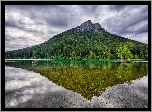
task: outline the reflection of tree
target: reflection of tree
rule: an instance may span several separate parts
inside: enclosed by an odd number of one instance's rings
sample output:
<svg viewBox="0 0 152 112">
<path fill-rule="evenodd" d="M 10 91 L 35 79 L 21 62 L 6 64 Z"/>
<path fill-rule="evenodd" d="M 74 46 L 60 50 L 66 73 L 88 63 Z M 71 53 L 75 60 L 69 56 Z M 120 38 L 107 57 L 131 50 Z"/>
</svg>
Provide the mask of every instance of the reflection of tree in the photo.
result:
<svg viewBox="0 0 152 112">
<path fill-rule="evenodd" d="M 131 80 L 136 80 L 134 79 L 140 78 L 144 76 L 144 74 L 148 74 L 146 73 L 148 72 L 146 68 L 146 64 L 132 63 L 121 63 L 119 67 L 118 66 L 117 71 L 115 75 L 116 77 L 119 81 L 119 82 L 123 83 L 124 82 L 129 82 L 130 84 Z"/>
<path fill-rule="evenodd" d="M 46 77 L 53 82 L 67 89 L 71 90 L 80 94 L 84 97 L 88 99 L 90 99 L 94 96 L 99 96 L 107 87 L 126 82 L 142 77 L 148 73 L 147 64 L 141 63 L 133 63 L 125 64 L 115 63 L 111 63 L 107 61 L 79 61 L 59 60 L 61 61 L 55 60 L 51 60 L 53 61 L 39 61 L 37 66 L 33 67 L 32 68 L 31 61 L 29 61 L 9 62 L 4 63 L 8 66 L 23 68 L 29 70 L 31 70 L 42 75 Z"/>
<path fill-rule="evenodd" d="M 116 75 L 117 79 L 123 83 L 126 79 L 127 81 L 132 72 L 131 67 L 132 69 L 132 64 L 128 63 L 130 64 L 126 63 L 121 63 L 119 67 L 118 66 Z"/>
</svg>

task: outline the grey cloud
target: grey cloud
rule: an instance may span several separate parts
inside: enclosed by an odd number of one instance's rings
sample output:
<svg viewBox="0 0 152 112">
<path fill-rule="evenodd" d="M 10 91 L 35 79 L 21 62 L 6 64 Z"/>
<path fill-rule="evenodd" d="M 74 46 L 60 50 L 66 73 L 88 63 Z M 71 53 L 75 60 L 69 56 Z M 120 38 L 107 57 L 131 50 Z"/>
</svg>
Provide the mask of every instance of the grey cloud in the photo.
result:
<svg viewBox="0 0 152 112">
<path fill-rule="evenodd" d="M 51 8 L 49 7 L 53 8 L 57 7 L 56 8 L 59 6 L 51 5 L 7 5 L 6 4 L 5 9 L 11 10 L 15 10 L 25 13 L 26 12 L 30 13 L 31 10 L 32 12 L 35 11 L 40 11 L 41 13 L 42 9 L 44 11 L 48 11 L 45 9 Z"/>
<path fill-rule="evenodd" d="M 28 16 L 34 20 L 36 24 L 48 26 L 46 27 L 51 28 L 57 27 L 60 28 L 66 27 L 68 26 L 68 22 L 70 15 L 71 17 L 70 13 L 67 13 L 67 11 L 70 12 L 66 7 L 60 6 L 41 6 L 37 7 L 39 6 L 34 6 L 35 8 L 29 12 Z M 66 15 L 70 14 L 69 15 L 69 16 Z M 44 7 L 46 8 L 43 8 Z M 36 12 L 38 13 L 35 13 Z"/>
<path fill-rule="evenodd" d="M 12 44 L 7 43 L 6 45 L 5 43 L 5 47 L 6 51 L 10 51 L 15 50 L 21 48 L 21 46 L 16 44 L 10 45 Z M 11 46 L 11 47 L 10 48 L 10 46 Z"/>
<path fill-rule="evenodd" d="M 130 13 L 126 11 L 120 13 L 122 14 L 118 15 L 117 15 L 107 18 L 104 23 L 105 24 L 109 27 L 107 28 L 114 32 L 116 32 L 120 34 L 124 33 L 125 32 L 129 33 L 132 32 L 127 30 L 128 28 L 138 24 L 140 24 L 140 22 L 144 20 L 148 20 L 147 10 L 146 9 L 145 11 L 146 7 L 143 12 L 143 8 L 142 8 L 137 12 L 139 13 L 134 13 L 130 12 Z M 145 27 L 144 29 L 144 33 L 146 31 Z M 141 32 L 142 28 L 140 31 L 137 32 Z M 125 7 L 128 8 L 129 10 L 129 7 Z"/>
<path fill-rule="evenodd" d="M 10 21 L 6 21 L 5 19 L 5 27 L 13 27 L 18 28 L 18 25 L 14 22 Z"/>
<path fill-rule="evenodd" d="M 132 18 L 131 20 L 131 18 L 126 21 L 122 19 L 123 20 L 115 20 L 117 19 L 110 20 L 113 18 L 109 18 L 109 20 L 107 19 L 106 25 L 107 23 L 108 27 L 112 27 L 110 28 L 115 32 L 119 31 L 119 33 L 124 33 L 125 32 L 129 33 L 133 31 L 129 31 L 127 30 L 128 28 L 137 24 L 141 22 L 140 21 L 147 19 L 147 17 L 145 17 L 138 19 L 138 18 L 133 20 Z M 120 24 L 117 24 L 118 23 Z"/>
<path fill-rule="evenodd" d="M 5 43 L 8 43 L 4 45 L 7 46 L 11 46 L 11 48 L 16 45 L 16 47 L 20 47 L 17 45 L 29 45 L 27 44 L 33 42 L 34 44 L 35 41 L 26 37 L 27 36 L 20 36 L 16 37 L 11 35 L 7 35 L 9 36 L 5 37 L 6 41 L 5 39 Z M 13 46 L 12 47 L 12 45 L 13 45 Z"/>
<path fill-rule="evenodd" d="M 141 23 L 141 21 L 147 19 L 146 17 L 142 18 L 142 19 L 132 22 L 130 22 L 130 25 L 128 20 L 128 26 L 127 23 L 125 25 L 124 23 L 124 27 L 122 22 L 122 26 L 120 30 L 118 27 L 118 30 L 114 30 L 120 34 L 127 33 L 139 33 L 148 32 L 148 25 L 147 24 L 149 23 L 142 25 L 144 26 L 139 27 Z M 128 30 L 130 27 L 134 27 L 135 28 L 136 26 L 136 29 Z M 117 29 L 117 28 L 116 27 L 116 29 Z"/>
<path fill-rule="evenodd" d="M 5 38 L 5 42 L 10 42 L 11 40 L 11 38 L 7 36 Z"/>
<path fill-rule="evenodd" d="M 23 27 L 23 22 L 19 21 L 21 22 L 17 22 L 12 20 L 9 20 L 11 21 L 5 20 L 5 27 L 7 28 L 8 27 L 17 28 L 21 30 L 25 30 L 27 29 Z M 25 25 L 25 24 L 24 23 L 24 25 Z"/>
<path fill-rule="evenodd" d="M 17 21 L 11 21 L 13 20 L 9 21 L 5 20 L 5 25 L 6 29 L 8 27 L 16 28 L 20 30 L 24 30 L 22 31 L 29 33 L 34 33 L 36 35 L 44 35 L 44 32 L 43 31 L 39 31 L 35 29 L 35 30 L 30 28 L 26 28 L 26 25 L 28 24 L 26 24 L 21 21 L 15 22 Z"/>
<path fill-rule="evenodd" d="M 47 24 L 47 25 L 51 26 L 55 26 L 59 28 L 62 27 L 67 27 L 68 26 L 68 22 L 66 18 L 66 17 L 61 15 L 60 17 L 62 18 L 55 17 L 57 18 L 47 18 L 45 19 Z"/>
<path fill-rule="evenodd" d="M 98 6 L 96 5 L 80 5 L 81 10 L 82 8 L 82 13 L 84 11 L 89 13 L 93 13 L 97 10 Z"/>
<path fill-rule="evenodd" d="M 7 40 L 12 41 L 13 39 L 13 41 L 18 37 L 11 36 L 13 35 L 6 34 L 5 36 L 5 40 L 7 43 Z"/>
<path fill-rule="evenodd" d="M 76 13 L 74 14 L 69 9 L 73 7 L 71 6 L 57 6 L 52 5 L 46 6 L 48 5 L 44 6 L 45 5 L 39 6 L 32 6 L 34 5 L 30 6 L 29 5 L 25 6 L 15 6 L 10 9 L 15 9 L 21 12 L 25 11 L 24 12 L 24 14 L 26 14 L 26 16 L 34 20 L 36 24 L 43 25 L 47 25 L 50 29 L 52 26 L 63 27 L 67 27 L 69 25 L 69 21 L 74 21 L 74 18 L 73 17 L 77 15 Z M 25 13 L 26 11 L 27 13 Z"/>
<path fill-rule="evenodd" d="M 47 30 L 47 34 L 54 34 L 58 32 L 56 32 L 51 30 Z"/>
<path fill-rule="evenodd" d="M 138 23 L 139 24 L 132 26 L 134 27 L 128 27 L 131 29 L 126 29 L 133 32 L 140 33 L 148 32 L 148 21 L 145 21 L 147 22 L 143 24 L 142 22 Z"/>
<path fill-rule="evenodd" d="M 126 5 L 110 5 L 109 8 L 110 11 L 114 11 L 119 12 L 125 9 Z"/>
</svg>

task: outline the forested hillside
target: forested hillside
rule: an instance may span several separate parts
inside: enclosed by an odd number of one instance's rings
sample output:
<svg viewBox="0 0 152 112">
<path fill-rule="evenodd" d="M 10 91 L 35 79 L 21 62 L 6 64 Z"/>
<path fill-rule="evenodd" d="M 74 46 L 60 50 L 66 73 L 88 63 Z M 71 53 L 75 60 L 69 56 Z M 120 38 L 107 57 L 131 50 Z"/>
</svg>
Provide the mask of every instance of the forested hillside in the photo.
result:
<svg viewBox="0 0 152 112">
<path fill-rule="evenodd" d="M 143 43 L 128 39 L 108 32 L 98 24 L 93 24 L 89 22 L 86 22 L 75 28 L 73 28 L 62 33 L 56 35 L 51 38 L 47 41 L 39 45 L 33 46 L 34 47 L 25 48 L 17 50 L 5 52 L 5 58 L 8 59 L 27 59 L 31 58 L 36 59 L 42 58 L 40 59 L 54 59 L 52 58 L 58 59 L 56 58 L 63 59 L 98 59 L 96 60 L 103 59 L 119 59 L 116 49 L 120 46 L 119 45 L 128 41 L 132 42 L 134 46 L 131 50 L 131 52 L 133 55 L 132 59 L 133 58 L 140 59 L 148 59 L 148 45 Z"/>
</svg>

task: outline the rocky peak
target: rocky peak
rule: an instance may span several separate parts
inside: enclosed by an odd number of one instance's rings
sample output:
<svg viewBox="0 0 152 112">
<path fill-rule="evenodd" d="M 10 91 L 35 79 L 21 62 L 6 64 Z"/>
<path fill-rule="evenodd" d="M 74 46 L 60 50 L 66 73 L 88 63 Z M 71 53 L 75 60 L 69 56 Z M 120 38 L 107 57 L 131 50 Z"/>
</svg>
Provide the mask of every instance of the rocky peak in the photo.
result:
<svg viewBox="0 0 152 112">
<path fill-rule="evenodd" d="M 78 32 L 85 31 L 92 31 L 96 29 L 102 29 L 101 25 L 98 23 L 93 24 L 91 21 L 92 20 L 89 20 L 83 23 L 79 26 L 78 25 L 77 29 Z"/>
<path fill-rule="evenodd" d="M 94 25 L 95 29 L 99 29 L 102 28 L 100 24 L 99 23 L 95 23 Z"/>
</svg>

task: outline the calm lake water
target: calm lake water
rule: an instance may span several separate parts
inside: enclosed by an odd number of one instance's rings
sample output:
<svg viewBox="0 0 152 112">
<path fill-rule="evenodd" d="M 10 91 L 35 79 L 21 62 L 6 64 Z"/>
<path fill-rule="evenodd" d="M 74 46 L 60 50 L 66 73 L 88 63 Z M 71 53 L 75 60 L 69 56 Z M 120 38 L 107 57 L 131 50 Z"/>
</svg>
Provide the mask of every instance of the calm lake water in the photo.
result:
<svg viewBox="0 0 152 112">
<path fill-rule="evenodd" d="M 103 61 L 95 61 L 79 60 L 75 61 L 69 60 L 37 60 L 38 64 L 32 64 L 32 60 L 13 60 L 5 62 L 5 106 L 9 108 L 17 107 L 30 108 L 36 108 L 34 107 L 42 108 L 51 107 L 60 108 L 64 108 L 68 107 L 73 108 L 73 107 L 80 108 L 78 107 L 85 108 L 95 107 L 108 108 L 112 107 L 121 108 L 147 108 L 148 106 L 148 62 L 143 61 L 143 62 L 138 61 L 133 63 L 121 63 L 115 60 Z"/>
</svg>

